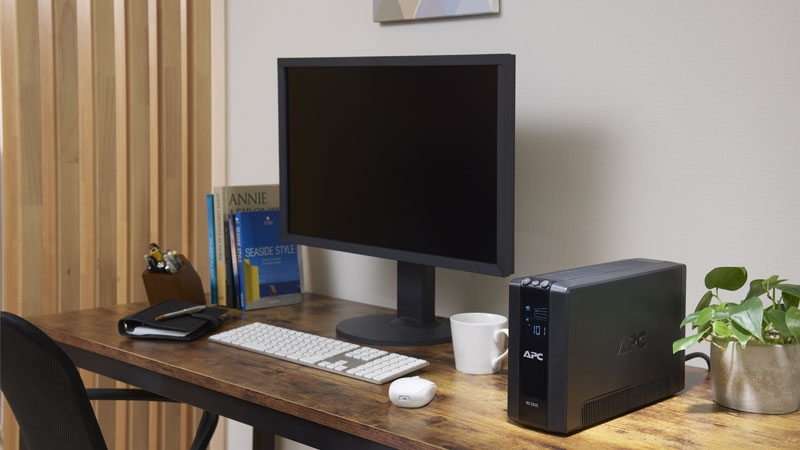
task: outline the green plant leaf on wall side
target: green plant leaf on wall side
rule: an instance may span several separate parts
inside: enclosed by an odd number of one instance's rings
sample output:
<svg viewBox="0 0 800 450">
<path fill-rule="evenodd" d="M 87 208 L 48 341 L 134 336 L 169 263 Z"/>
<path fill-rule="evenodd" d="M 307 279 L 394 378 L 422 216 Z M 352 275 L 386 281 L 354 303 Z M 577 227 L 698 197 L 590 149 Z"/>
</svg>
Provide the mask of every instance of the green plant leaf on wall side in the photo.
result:
<svg viewBox="0 0 800 450">
<path fill-rule="evenodd" d="M 705 277 L 705 286 L 709 289 L 717 288 L 732 291 L 738 290 L 740 288 L 744 285 L 747 279 L 747 270 L 743 267 L 718 267 L 711 270 Z"/>
<path fill-rule="evenodd" d="M 685 337 L 674 342 L 673 343 L 673 354 L 686 349 L 696 344 L 701 341 L 705 333 L 700 333 Z"/>
<path fill-rule="evenodd" d="M 749 287 L 749 290 L 745 298 L 759 297 L 767 292 L 764 286 L 764 280 L 762 279 L 751 280 Z"/>
<path fill-rule="evenodd" d="M 709 290 L 703 296 L 699 302 L 695 309 L 696 313 L 708 307 L 710 304 L 713 297 L 713 292 Z"/>
<path fill-rule="evenodd" d="M 701 327 L 706 324 L 710 321 L 715 314 L 715 310 L 711 307 L 707 307 L 701 311 L 691 313 L 684 318 L 678 327 L 682 327 L 688 324 L 692 324 L 693 328 Z M 702 332 L 703 328 L 701 328 Z"/>
<path fill-rule="evenodd" d="M 709 322 L 714 315 L 714 309 L 710 307 L 706 307 L 706 308 L 699 312 L 698 316 L 694 322 L 694 325 L 697 327 L 704 325 Z"/>
<path fill-rule="evenodd" d="M 787 309 L 785 316 L 786 324 L 791 333 L 794 337 L 796 342 L 800 342 L 800 310 L 797 306 L 792 306 Z"/>
<path fill-rule="evenodd" d="M 788 284 L 784 283 L 780 283 L 774 286 L 775 288 L 781 290 L 784 294 L 786 293 L 790 294 L 795 297 L 800 297 L 800 285 Z"/>
<path fill-rule="evenodd" d="M 738 305 L 730 305 L 731 317 L 732 321 L 740 326 L 754 337 L 763 342 L 763 338 L 761 330 L 761 326 L 763 318 L 763 304 L 759 298 L 751 298 Z"/>
<path fill-rule="evenodd" d="M 763 286 L 766 292 L 772 289 L 778 284 L 787 280 L 781 280 L 778 275 L 774 275 L 769 278 L 765 280 L 763 280 Z"/>
<path fill-rule="evenodd" d="M 695 320 L 700 316 L 700 312 L 693 312 L 695 313 L 691 313 L 684 318 L 680 324 L 679 327 L 683 327 L 688 324 L 693 324 L 693 327 L 697 327 L 694 324 Z"/>
</svg>

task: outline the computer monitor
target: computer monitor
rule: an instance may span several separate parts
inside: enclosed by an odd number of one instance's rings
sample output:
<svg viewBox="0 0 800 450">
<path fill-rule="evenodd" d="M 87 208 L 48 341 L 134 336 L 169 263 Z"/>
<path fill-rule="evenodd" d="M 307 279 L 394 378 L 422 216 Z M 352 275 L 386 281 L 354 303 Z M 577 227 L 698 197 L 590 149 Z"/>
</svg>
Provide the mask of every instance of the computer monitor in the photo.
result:
<svg viewBox="0 0 800 450">
<path fill-rule="evenodd" d="M 299 58 L 278 58 L 281 237 L 286 242 L 397 260 L 397 314 L 348 318 L 337 326 L 337 336 L 366 344 L 419 345 L 447 342 L 451 337 L 448 319 L 435 316 L 435 267 L 508 277 L 514 271 L 514 188 L 515 56 L 508 54 L 475 55 Z"/>
</svg>

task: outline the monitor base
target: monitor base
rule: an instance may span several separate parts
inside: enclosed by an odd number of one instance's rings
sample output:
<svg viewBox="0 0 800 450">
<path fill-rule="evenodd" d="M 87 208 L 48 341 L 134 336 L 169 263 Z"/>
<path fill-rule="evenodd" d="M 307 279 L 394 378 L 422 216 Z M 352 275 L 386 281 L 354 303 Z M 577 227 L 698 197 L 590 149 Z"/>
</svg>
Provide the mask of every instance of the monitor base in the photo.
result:
<svg viewBox="0 0 800 450">
<path fill-rule="evenodd" d="M 432 324 L 424 324 L 414 319 L 399 317 L 394 314 L 379 314 L 357 317 L 344 320 L 337 325 L 337 336 L 355 342 L 373 345 L 407 346 L 440 344 L 452 341 L 449 318 L 435 317 Z"/>
</svg>

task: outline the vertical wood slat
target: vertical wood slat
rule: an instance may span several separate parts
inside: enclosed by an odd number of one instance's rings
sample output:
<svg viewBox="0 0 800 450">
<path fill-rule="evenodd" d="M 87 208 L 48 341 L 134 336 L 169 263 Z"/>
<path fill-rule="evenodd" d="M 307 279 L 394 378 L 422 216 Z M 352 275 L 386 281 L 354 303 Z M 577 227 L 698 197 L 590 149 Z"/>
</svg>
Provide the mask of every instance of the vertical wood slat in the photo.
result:
<svg viewBox="0 0 800 450">
<path fill-rule="evenodd" d="M 144 286 L 136 278 L 140 274 L 142 265 L 133 263 L 140 261 L 136 258 L 144 250 L 136 247 L 151 240 L 150 232 L 151 202 L 158 202 L 151 195 L 152 180 L 150 174 L 151 135 L 157 132 L 151 129 L 150 116 L 151 101 L 150 94 L 150 46 L 148 18 L 148 2 L 127 0 L 125 4 L 126 28 L 126 92 L 128 105 L 127 109 L 128 151 L 126 155 L 127 175 L 130 179 L 127 185 L 129 191 L 125 204 L 126 210 L 125 217 L 129 218 L 128 229 L 124 245 L 125 250 L 131 252 L 126 259 L 131 263 L 125 277 L 135 281 L 130 283 L 126 298 L 140 298 L 145 295 Z"/>
<path fill-rule="evenodd" d="M 117 118 L 115 38 L 114 3 L 110 1 L 94 1 L 91 18 L 93 42 L 91 53 L 94 67 L 93 74 L 94 94 L 93 109 L 94 113 L 93 130 L 95 153 L 95 213 L 98 218 L 106 218 L 103 223 L 96 224 L 95 241 L 104 244 L 95 249 L 95 257 L 98 270 L 94 271 L 96 278 L 96 288 L 100 294 L 97 304 L 102 306 L 115 304 L 117 299 L 117 282 L 116 278 L 118 257 L 115 242 L 118 235 L 116 225 L 117 219 L 116 210 L 117 206 L 115 169 L 117 156 L 115 149 L 118 118 Z"/>
<path fill-rule="evenodd" d="M 180 129 L 180 156 L 179 160 L 180 174 L 180 191 L 181 211 L 182 215 L 178 232 L 181 237 L 179 248 L 188 249 L 191 238 L 189 223 L 191 214 L 194 208 L 194 199 L 191 199 L 190 172 L 191 168 L 188 135 L 188 99 L 189 87 L 188 64 L 189 58 L 188 29 L 189 25 L 187 0 L 180 0 L 179 6 L 180 38 L 179 36 L 180 74 L 179 84 L 180 88 L 180 103 L 179 107 Z"/>
<path fill-rule="evenodd" d="M 159 241 L 159 212 L 161 204 L 161 190 L 159 173 L 161 169 L 158 150 L 159 140 L 159 103 L 160 87 L 158 83 L 158 67 L 159 61 L 158 56 L 159 52 L 158 45 L 158 0 L 147 0 L 147 62 L 146 66 L 147 70 L 148 84 L 147 90 L 148 100 L 146 113 L 149 120 L 149 140 L 148 144 L 149 168 L 149 185 L 152 190 L 149 197 L 150 210 L 149 215 L 150 222 L 149 227 L 149 241 Z"/>
<path fill-rule="evenodd" d="M 57 196 L 52 194 L 57 192 L 58 180 L 56 162 L 58 158 L 55 140 L 55 93 L 54 88 L 55 78 L 54 67 L 53 22 L 52 3 L 47 0 L 40 0 L 38 4 L 39 8 L 39 34 L 41 103 L 42 173 L 42 213 L 43 230 L 42 241 L 53 244 L 43 246 L 42 265 L 42 274 L 44 280 L 56 280 L 58 273 L 58 257 Z M 42 298 L 57 298 L 58 288 L 57 283 L 42 283 Z M 58 309 L 58 303 L 46 300 L 42 305 L 42 313 L 55 313 Z"/>
<path fill-rule="evenodd" d="M 129 225 L 127 203 L 129 195 L 128 151 L 129 153 L 128 138 L 127 63 L 127 31 L 125 0 L 114 0 L 113 9 L 114 77 L 114 108 L 115 120 L 114 136 L 115 160 L 115 215 L 116 235 L 120 237 L 129 236 Z M 115 255 L 117 256 L 115 277 L 117 281 L 115 303 L 125 303 L 129 295 L 129 280 L 127 276 L 130 265 L 130 257 L 131 253 L 126 239 L 118 238 L 116 242 Z"/>
<path fill-rule="evenodd" d="M 43 248 L 40 236 L 42 232 L 42 177 L 40 161 L 42 156 L 41 151 L 41 126 L 39 108 L 41 95 L 38 89 L 39 65 L 36 56 L 38 49 L 38 33 L 36 29 L 38 7 L 35 3 L 17 3 L 17 11 L 21 22 L 29 26 L 18 27 L 18 36 L 19 80 L 21 93 L 19 108 L 19 143 L 22 148 L 30 148 L 31 151 L 21 153 L 20 158 L 21 181 L 20 194 L 27 206 L 18 213 L 21 220 L 21 263 L 27 270 L 23 271 L 21 278 L 23 288 L 20 309 L 26 313 L 40 313 L 43 307 L 37 302 L 32 303 L 26 300 L 29 296 L 37 297 L 42 295 L 42 262 L 39 256 Z"/>
<path fill-rule="evenodd" d="M 75 26 L 75 53 L 77 61 L 75 71 L 77 79 L 77 116 L 78 190 L 78 241 L 81 249 L 78 259 L 79 283 L 79 308 L 84 309 L 96 306 L 99 294 L 96 283 L 98 266 L 95 262 L 98 247 L 96 239 L 96 212 L 97 198 L 95 138 L 94 134 L 95 122 L 95 88 L 94 77 L 95 59 L 93 53 L 93 38 L 95 26 L 93 19 L 93 4 L 88 1 L 77 1 L 74 6 Z M 81 374 L 86 385 L 99 386 L 99 376 L 90 372 L 81 370 Z M 95 407 L 99 406 L 95 401 Z"/>
<path fill-rule="evenodd" d="M 210 0 L 0 0 L 0 55 L 3 72 L 3 199 L 4 259 L 3 308 L 23 316 L 146 300 L 141 280 L 142 256 L 151 240 L 183 251 L 199 270 L 207 293 L 208 252 L 205 222 L 205 194 L 211 191 L 211 143 L 203 133 L 210 128 Z M 200 412 L 183 405 L 153 406 L 131 403 L 95 404 L 109 447 L 155 449 L 188 447 Z M 4 406 L 3 447 L 12 450 L 19 447 L 16 423 L 9 408 Z M 89 385 L 115 386 L 118 382 L 82 372 Z"/>
<path fill-rule="evenodd" d="M 182 107 L 184 108 L 182 128 L 185 152 L 182 162 L 185 180 L 183 200 L 186 202 L 183 209 L 187 214 L 182 221 L 185 228 L 181 231 L 184 239 L 180 246 L 195 255 L 206 254 L 205 258 L 196 258 L 191 262 L 199 273 L 209 273 L 207 216 L 205 198 L 206 191 L 199 189 L 206 182 L 211 182 L 211 143 L 210 139 L 211 97 L 210 73 L 211 67 L 211 40 L 210 23 L 211 9 L 210 0 L 182 0 L 182 19 L 186 24 L 183 40 L 186 44 L 184 68 L 184 79 L 182 83 L 184 90 Z M 199 421 L 201 412 L 194 408 L 185 408 L 191 411 L 192 420 L 187 421 L 188 431 L 184 436 L 191 435 L 191 426 Z M 189 442 L 182 443 L 182 448 L 189 448 Z M 197 155 L 209 155 L 209 158 L 198 158 Z M 206 248 L 206 252 L 199 251 L 201 246 Z M 224 431 L 224 425 L 217 428 Z M 220 0 L 217 4 L 225 5 Z"/>
<path fill-rule="evenodd" d="M 78 121 L 79 192 L 78 196 L 79 204 L 78 238 L 81 248 L 79 260 L 80 286 L 80 309 L 86 309 L 95 306 L 99 298 L 96 282 L 98 244 L 96 240 L 97 223 L 96 208 L 97 204 L 96 155 L 94 130 L 95 120 L 94 100 L 95 96 L 93 46 L 94 22 L 92 16 L 92 1 L 76 1 L 76 34 Z"/>
<path fill-rule="evenodd" d="M 102 223 L 97 223 L 94 242 L 103 243 L 95 249 L 96 270 L 92 271 L 97 279 L 92 282 L 98 294 L 95 305 L 102 306 L 116 303 L 118 295 L 117 290 L 117 261 L 119 260 L 116 245 L 109 245 L 116 241 L 117 233 L 116 223 L 117 219 L 116 212 L 117 203 L 115 170 L 117 154 L 114 150 L 116 143 L 117 119 L 116 96 L 114 3 L 107 1 L 94 1 L 91 6 L 91 23 L 92 47 L 85 49 L 90 52 L 93 64 L 93 131 L 95 154 L 95 214 L 97 218 L 104 218 Z M 125 418 L 124 411 L 117 402 L 96 402 L 94 407 L 108 443 L 116 443 L 118 436 L 117 418 L 119 412 L 123 411 L 121 418 Z M 99 387 L 108 388 L 117 387 L 118 382 L 104 377 L 96 377 L 92 382 Z M 80 33 L 86 32 L 79 26 Z"/>
<path fill-rule="evenodd" d="M 152 176 L 153 142 L 158 131 L 152 127 L 157 124 L 153 109 L 157 86 L 151 75 L 154 70 L 153 52 L 157 50 L 153 44 L 155 31 L 150 15 L 155 16 L 155 3 L 151 1 L 129 1 L 125 5 L 127 19 L 126 38 L 128 115 L 128 152 L 126 159 L 128 166 L 129 186 L 131 191 L 126 201 L 126 217 L 130 218 L 130 227 L 125 246 L 130 252 L 128 259 L 131 263 L 127 276 L 131 279 L 129 297 L 140 298 L 145 295 L 142 284 L 136 278 L 139 274 L 141 266 L 133 263 L 138 254 L 144 253 L 143 246 L 153 240 L 152 234 L 158 232 L 152 223 L 153 209 L 159 204 Z M 128 403 L 126 412 L 125 449 L 147 449 L 151 444 L 150 407 L 146 404 Z M 141 430 L 135 440 L 135 430 Z"/>
<path fill-rule="evenodd" d="M 9 212 L 18 212 L 21 206 L 21 147 L 19 135 L 20 125 L 20 96 L 18 67 L 19 63 L 18 44 L 17 9 L 16 0 L 0 0 L 0 68 L 2 72 L 2 94 L 3 148 L 2 159 L 3 227 L 3 309 L 20 310 L 23 284 L 20 271 L 12 271 L 9 267 L 21 261 L 21 218 L 19 214 L 12 214 Z M 7 402 L 3 401 L 2 422 L 3 445 L 7 448 L 19 448 L 19 441 L 16 423 L 10 419 L 12 412 Z"/>
<path fill-rule="evenodd" d="M 57 222 L 60 238 L 57 243 L 59 294 L 58 292 L 59 310 L 73 310 L 81 308 L 81 267 L 80 216 L 81 212 L 80 201 L 80 149 L 78 73 L 76 0 L 53 1 L 53 21 L 55 84 L 55 115 L 56 127 L 55 140 L 58 151 L 57 166 L 57 190 L 54 194 L 57 201 Z"/>
<path fill-rule="evenodd" d="M 125 0 L 114 0 L 113 7 L 114 77 L 114 106 L 115 122 L 114 133 L 115 163 L 114 167 L 115 217 L 116 246 L 114 252 L 116 262 L 114 276 L 116 283 L 115 303 L 125 303 L 129 296 L 129 287 L 131 283 L 127 275 L 131 266 L 129 262 L 131 254 L 126 236 L 129 236 L 129 226 L 127 201 L 129 197 L 128 147 L 127 54 L 127 35 L 128 31 Z M 114 420 L 113 431 L 113 439 L 106 435 L 106 441 L 114 448 L 125 448 L 127 425 L 129 421 L 128 405 L 122 402 L 115 402 L 113 416 Z M 124 387 L 124 383 L 116 382 L 115 387 Z M 103 430 L 109 430 L 108 426 Z"/>
</svg>

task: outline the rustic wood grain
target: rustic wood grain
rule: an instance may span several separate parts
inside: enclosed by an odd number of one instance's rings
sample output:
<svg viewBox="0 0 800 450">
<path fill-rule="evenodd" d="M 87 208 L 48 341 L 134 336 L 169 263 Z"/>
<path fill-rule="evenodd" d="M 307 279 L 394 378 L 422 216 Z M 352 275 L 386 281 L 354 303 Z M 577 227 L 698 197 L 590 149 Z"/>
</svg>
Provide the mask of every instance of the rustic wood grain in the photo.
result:
<svg viewBox="0 0 800 450">
<path fill-rule="evenodd" d="M 210 36 L 211 3 L 207 0 L 0 0 L 0 54 L 2 67 L 3 119 L 3 309 L 26 316 L 76 310 L 147 299 L 141 276 L 146 248 L 152 240 L 186 254 L 194 263 L 208 291 L 208 254 L 204 194 L 211 192 L 211 146 L 205 129 L 211 129 Z M 98 403 L 103 431 L 112 449 L 165 449 L 187 447 L 199 415 L 196 410 L 174 405 L 152 409 L 140 403 Z M 18 429 L 10 408 L 3 406 L 3 449 L 18 449 Z M 83 372 L 88 386 L 116 386 L 117 382 Z M 202 128 L 194 139 L 189 139 L 188 129 L 191 122 Z M 224 68 L 224 57 L 216 65 Z"/>
<path fill-rule="evenodd" d="M 403 449 L 460 448 L 727 448 L 746 442 L 747 448 L 797 448 L 800 442 L 797 430 L 800 413 L 776 416 L 742 413 L 722 408 L 711 401 L 706 370 L 687 367 L 686 389 L 674 397 L 568 436 L 550 434 L 518 426 L 508 419 L 506 411 L 507 372 L 489 375 L 467 375 L 454 370 L 452 344 L 412 347 L 383 347 L 428 360 L 431 364 L 416 374 L 438 383 L 438 392 L 432 403 L 422 409 L 404 409 L 392 405 L 388 399 L 388 384 L 376 385 L 209 342 L 205 337 L 191 343 L 138 340 L 122 337 L 116 331 L 116 320 L 146 305 L 129 304 L 37 318 L 33 320 L 58 341 L 237 397 L 262 406 L 293 415 L 387 445 Z M 223 330 L 256 320 L 335 338 L 335 323 L 353 315 L 386 312 L 384 308 L 307 294 L 302 304 L 248 312 L 230 311 Z"/>
</svg>

